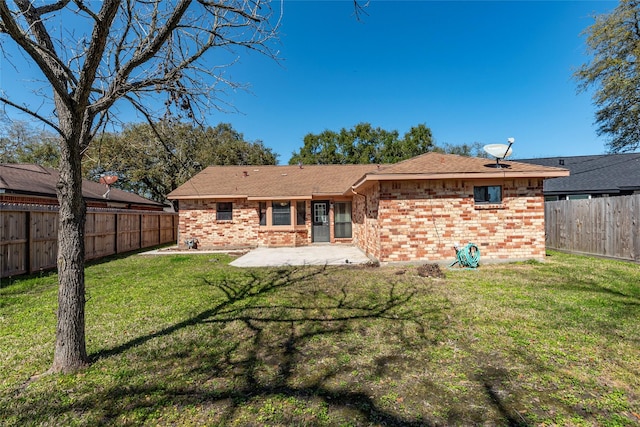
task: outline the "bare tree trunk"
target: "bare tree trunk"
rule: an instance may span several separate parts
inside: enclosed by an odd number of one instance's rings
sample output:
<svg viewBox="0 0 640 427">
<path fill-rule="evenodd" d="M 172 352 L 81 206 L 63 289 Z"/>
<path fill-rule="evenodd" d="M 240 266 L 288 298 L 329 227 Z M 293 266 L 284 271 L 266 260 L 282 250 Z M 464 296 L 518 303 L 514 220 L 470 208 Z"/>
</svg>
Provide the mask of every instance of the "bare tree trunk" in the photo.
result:
<svg viewBox="0 0 640 427">
<path fill-rule="evenodd" d="M 30 0 L 0 1 L 0 57 L 5 55 L 4 43 L 13 42 L 26 63 L 35 65 L 48 85 L 53 103 L 53 114 L 43 113 L 49 106 L 48 98 L 31 106 L 19 104 L 0 90 L 0 105 L 14 108 L 39 120 L 60 134 L 60 178 L 57 191 L 59 203 L 58 260 L 59 285 L 57 326 L 54 359 L 50 372 L 71 372 L 88 364 L 85 339 L 85 317 L 84 232 L 86 208 L 82 195 L 81 157 L 96 133 L 112 119 L 110 109 L 118 102 L 128 102 L 151 123 L 158 119 L 154 106 L 157 100 L 152 91 L 163 92 L 168 96 L 167 113 L 204 123 L 205 115 L 218 102 L 219 84 L 235 89 L 240 86 L 224 77 L 220 67 L 208 62 L 205 55 L 209 50 L 228 49 L 235 58 L 234 47 L 260 52 L 275 59 L 271 44 L 280 21 L 273 13 L 267 0 L 204 1 L 178 0 L 173 7 L 160 6 L 161 2 L 124 2 L 120 0 L 35 2 Z M 52 23 L 75 15 L 83 25 L 78 31 L 60 33 Z M 34 88 L 44 90 L 39 80 Z M 197 14 L 199 22 L 192 20 Z"/>
<path fill-rule="evenodd" d="M 60 208 L 59 212 L 58 253 L 57 259 L 59 280 L 56 340 L 53 363 L 50 372 L 73 372 L 88 365 L 85 337 L 85 318 L 84 231 L 86 215 L 86 207 L 82 194 L 81 157 L 78 142 L 66 140 L 61 143 L 60 178 L 57 189 Z"/>
</svg>

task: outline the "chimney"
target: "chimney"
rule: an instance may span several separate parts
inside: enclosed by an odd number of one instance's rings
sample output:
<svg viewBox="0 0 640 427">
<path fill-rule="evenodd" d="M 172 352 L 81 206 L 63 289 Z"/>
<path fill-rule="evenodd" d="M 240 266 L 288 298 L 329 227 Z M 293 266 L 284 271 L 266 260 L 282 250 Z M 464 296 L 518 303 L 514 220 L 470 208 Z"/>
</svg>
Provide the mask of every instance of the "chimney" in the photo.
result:
<svg viewBox="0 0 640 427">
<path fill-rule="evenodd" d="M 564 164 L 564 159 L 559 159 L 559 165 L 564 166 L 565 162 Z"/>
</svg>

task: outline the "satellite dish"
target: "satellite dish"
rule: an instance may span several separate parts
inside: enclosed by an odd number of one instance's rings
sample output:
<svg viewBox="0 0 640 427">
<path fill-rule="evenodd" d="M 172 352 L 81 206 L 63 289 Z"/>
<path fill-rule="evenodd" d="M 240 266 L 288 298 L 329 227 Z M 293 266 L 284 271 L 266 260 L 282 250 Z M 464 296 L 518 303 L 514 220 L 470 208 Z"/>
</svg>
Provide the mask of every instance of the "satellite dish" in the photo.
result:
<svg viewBox="0 0 640 427">
<path fill-rule="evenodd" d="M 107 200 L 109 197 L 110 189 L 110 185 L 116 182 L 119 176 L 115 175 L 101 175 L 99 179 L 100 183 L 105 185 L 107 189 L 105 193 L 101 196 Z"/>
<path fill-rule="evenodd" d="M 99 181 L 101 184 L 110 185 L 116 182 L 118 178 L 117 176 L 113 175 L 104 175 L 99 178 Z"/>
<path fill-rule="evenodd" d="M 500 168 L 502 167 L 499 162 L 500 160 L 510 156 L 512 153 L 511 145 L 515 142 L 515 138 L 508 138 L 508 144 L 488 144 L 483 147 L 484 151 L 490 155 L 496 158 L 496 162 L 492 167 Z"/>
<path fill-rule="evenodd" d="M 512 150 L 510 146 L 505 144 L 488 144 L 483 147 L 484 151 L 494 157 L 502 159 L 507 157 L 512 154 Z"/>
</svg>

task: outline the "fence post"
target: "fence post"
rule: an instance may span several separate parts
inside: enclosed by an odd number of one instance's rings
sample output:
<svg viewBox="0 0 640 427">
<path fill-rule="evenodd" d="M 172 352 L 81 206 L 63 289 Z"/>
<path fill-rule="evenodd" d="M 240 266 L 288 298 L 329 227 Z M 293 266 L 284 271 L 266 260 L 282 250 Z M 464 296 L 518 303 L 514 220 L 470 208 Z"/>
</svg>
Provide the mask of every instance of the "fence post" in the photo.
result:
<svg viewBox="0 0 640 427">
<path fill-rule="evenodd" d="M 118 244 L 119 236 L 118 227 L 119 227 L 118 223 L 119 213 L 116 212 L 114 215 L 114 253 L 118 255 Z"/>
<path fill-rule="evenodd" d="M 25 231 L 26 235 L 25 260 L 25 268 L 28 273 L 31 274 L 33 273 L 32 268 L 31 256 L 33 244 L 32 237 L 33 236 L 32 229 L 33 228 L 31 211 L 27 210 L 25 213 Z"/>
<path fill-rule="evenodd" d="M 172 216 L 172 235 L 173 241 L 177 243 L 179 246 L 178 237 L 178 226 L 179 222 L 178 217 L 179 219 L 179 214 L 176 214 Z"/>
<path fill-rule="evenodd" d="M 633 240 L 633 249 L 634 255 L 633 259 L 637 262 L 640 262 L 640 194 L 635 194 L 631 200 L 631 209 L 629 209 L 631 212 L 631 233 Z"/>
</svg>

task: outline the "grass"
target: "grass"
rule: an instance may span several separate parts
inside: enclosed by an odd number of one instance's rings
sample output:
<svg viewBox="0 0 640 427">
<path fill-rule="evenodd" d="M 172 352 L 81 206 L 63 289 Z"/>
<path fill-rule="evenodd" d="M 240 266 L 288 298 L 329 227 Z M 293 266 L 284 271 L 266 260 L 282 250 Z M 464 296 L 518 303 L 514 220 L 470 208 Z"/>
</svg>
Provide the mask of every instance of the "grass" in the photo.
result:
<svg viewBox="0 0 640 427">
<path fill-rule="evenodd" d="M 547 261 L 483 266 L 477 271 L 447 270 L 445 279 L 422 278 L 414 267 L 307 267 L 239 269 L 228 266 L 227 255 L 128 256 L 87 267 L 87 345 L 93 364 L 76 375 L 39 375 L 51 364 L 55 329 L 56 275 L 3 280 L 0 290 L 0 424 L 9 426 L 38 425 L 188 425 L 235 426 L 502 425 L 640 426 L 640 265 L 552 252 Z"/>
</svg>

